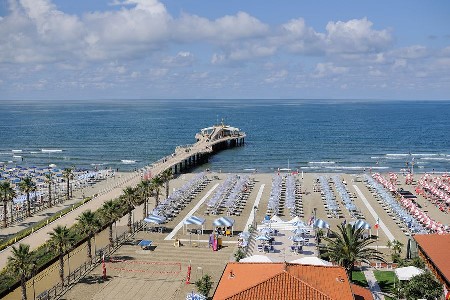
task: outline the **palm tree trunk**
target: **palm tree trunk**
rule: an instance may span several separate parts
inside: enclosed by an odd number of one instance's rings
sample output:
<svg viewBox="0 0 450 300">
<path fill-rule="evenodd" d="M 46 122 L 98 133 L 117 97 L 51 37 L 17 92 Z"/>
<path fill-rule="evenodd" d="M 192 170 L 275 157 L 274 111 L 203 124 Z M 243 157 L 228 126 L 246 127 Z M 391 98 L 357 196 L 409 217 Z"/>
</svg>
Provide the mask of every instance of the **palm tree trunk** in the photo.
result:
<svg viewBox="0 0 450 300">
<path fill-rule="evenodd" d="M 67 195 L 66 193 L 67 197 L 66 196 L 67 202 L 70 198 L 69 184 L 70 184 L 69 178 L 67 178 Z"/>
<path fill-rule="evenodd" d="M 169 180 L 167 180 L 165 184 L 166 194 L 166 198 L 170 197 L 169 196 Z"/>
<path fill-rule="evenodd" d="M 13 211 L 13 201 L 11 198 L 10 205 L 10 224 L 11 226 L 14 220 Z"/>
<path fill-rule="evenodd" d="M 113 248 L 114 245 L 113 234 L 113 225 L 111 222 L 109 225 L 109 240 L 110 244 Z"/>
<path fill-rule="evenodd" d="M 147 199 L 145 196 L 143 203 L 143 218 L 144 220 L 147 216 Z"/>
<path fill-rule="evenodd" d="M 132 210 L 130 210 L 128 214 L 128 229 L 129 233 L 132 233 Z"/>
<path fill-rule="evenodd" d="M 158 188 L 155 195 L 155 208 L 158 206 L 159 202 L 159 188 Z"/>
<path fill-rule="evenodd" d="M 3 227 L 6 228 L 7 226 L 7 201 L 3 201 Z"/>
<path fill-rule="evenodd" d="M 24 274 L 22 274 L 21 277 L 21 284 L 22 296 L 22 300 L 27 300 L 27 296 L 26 283 L 26 278 Z"/>
<path fill-rule="evenodd" d="M 31 211 L 30 198 L 30 194 L 31 193 L 27 192 L 27 217 L 30 217 L 31 215 Z"/>
<path fill-rule="evenodd" d="M 60 276 L 60 280 L 63 287 L 64 285 L 64 258 L 63 260 L 64 256 L 64 254 L 61 250 L 60 252 L 59 259 L 60 267 L 59 274 Z"/>
<path fill-rule="evenodd" d="M 87 241 L 87 256 L 90 261 L 92 260 L 92 252 L 91 235 L 89 235 Z"/>
<path fill-rule="evenodd" d="M 49 203 L 48 206 L 51 207 L 52 207 L 51 191 L 51 182 L 48 187 L 49 196 L 48 194 Z"/>
</svg>

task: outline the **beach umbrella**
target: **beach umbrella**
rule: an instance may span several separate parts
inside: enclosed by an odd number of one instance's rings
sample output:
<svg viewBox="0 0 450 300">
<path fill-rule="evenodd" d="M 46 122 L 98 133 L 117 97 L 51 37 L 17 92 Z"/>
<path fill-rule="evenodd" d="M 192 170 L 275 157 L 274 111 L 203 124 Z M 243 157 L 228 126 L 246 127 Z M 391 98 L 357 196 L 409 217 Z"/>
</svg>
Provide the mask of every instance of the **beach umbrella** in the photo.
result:
<svg viewBox="0 0 450 300">
<path fill-rule="evenodd" d="M 251 235 L 250 234 L 249 232 L 242 232 L 237 235 L 241 238 L 247 238 Z"/>
<path fill-rule="evenodd" d="M 152 223 L 160 225 L 161 224 L 165 222 L 165 217 L 154 215 L 150 215 L 142 221 L 148 223 Z"/>
<path fill-rule="evenodd" d="M 328 228 L 331 226 L 328 223 L 321 219 L 316 219 L 313 224 L 313 227 L 316 228 Z"/>
<path fill-rule="evenodd" d="M 208 299 L 204 296 L 200 294 L 197 294 L 193 292 L 192 292 L 188 294 L 187 293 L 186 300 L 205 300 Z"/>
<path fill-rule="evenodd" d="M 256 240 L 265 241 L 269 241 L 270 239 L 270 238 L 264 235 L 259 235 L 261 236 L 258 236 L 254 239 Z"/>
<path fill-rule="evenodd" d="M 349 223 L 356 229 L 358 229 L 362 228 L 366 230 L 371 229 L 371 225 L 364 220 L 360 219 L 357 220 Z"/>
<path fill-rule="evenodd" d="M 296 227 L 307 227 L 307 225 L 304 221 L 300 220 L 300 221 L 293 222 L 292 225 Z"/>
<path fill-rule="evenodd" d="M 265 227 L 266 228 L 263 228 L 259 231 L 264 234 L 268 234 L 272 232 L 273 230 L 269 228 Z"/>
<path fill-rule="evenodd" d="M 191 216 L 183 222 L 186 228 L 187 225 L 196 225 L 201 226 L 202 230 L 202 234 L 203 234 L 205 219 L 197 216 Z"/>
<path fill-rule="evenodd" d="M 305 233 L 309 231 L 303 228 L 297 228 L 291 231 L 293 232 L 293 233 L 297 235 L 298 234 Z"/>
<path fill-rule="evenodd" d="M 300 236 L 294 235 L 296 236 L 289 236 L 288 239 L 293 241 L 294 242 L 300 242 L 305 241 L 303 240 L 305 239 Z"/>
</svg>

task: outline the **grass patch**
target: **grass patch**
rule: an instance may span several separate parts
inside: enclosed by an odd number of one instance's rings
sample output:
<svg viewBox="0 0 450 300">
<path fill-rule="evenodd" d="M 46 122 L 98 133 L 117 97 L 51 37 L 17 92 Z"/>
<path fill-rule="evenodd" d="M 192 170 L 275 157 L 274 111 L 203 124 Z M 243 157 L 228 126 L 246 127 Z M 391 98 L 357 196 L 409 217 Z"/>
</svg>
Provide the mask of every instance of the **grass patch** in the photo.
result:
<svg viewBox="0 0 450 300">
<path fill-rule="evenodd" d="M 351 281 L 356 284 L 363 287 L 368 287 L 368 285 L 367 281 L 363 272 L 359 271 L 352 271 L 352 276 Z"/>
<path fill-rule="evenodd" d="M 386 293 L 391 293 L 391 294 L 395 292 L 394 285 L 396 278 L 394 271 L 374 271 L 374 274 L 382 291 Z"/>
</svg>

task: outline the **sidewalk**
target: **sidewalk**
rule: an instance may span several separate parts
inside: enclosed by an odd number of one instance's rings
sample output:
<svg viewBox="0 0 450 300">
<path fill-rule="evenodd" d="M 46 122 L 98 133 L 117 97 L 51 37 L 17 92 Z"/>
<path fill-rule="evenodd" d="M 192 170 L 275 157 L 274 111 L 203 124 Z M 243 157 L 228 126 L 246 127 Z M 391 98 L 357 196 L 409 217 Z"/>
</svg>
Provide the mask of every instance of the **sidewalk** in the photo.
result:
<svg viewBox="0 0 450 300">
<path fill-rule="evenodd" d="M 71 226 L 76 222 L 76 218 L 84 211 L 89 209 L 94 211 L 100 208 L 105 201 L 118 197 L 126 186 L 134 186 L 140 182 L 141 179 L 138 172 L 134 172 L 129 174 L 123 173 L 119 176 L 113 179 L 109 179 L 105 182 L 101 182 L 91 187 L 82 189 L 86 197 L 92 196 L 98 194 L 95 198 L 44 227 L 14 244 L 17 247 L 19 243 L 30 244 L 30 251 L 37 248 L 49 239 L 48 231 L 50 232 L 59 225 Z M 66 207 L 70 207 L 75 203 L 81 201 L 81 190 L 74 192 L 74 197 L 70 200 L 63 203 L 42 211 L 33 216 L 22 221 L 12 226 L 0 230 L 0 235 L 5 236 L 11 236 L 23 229 L 49 217 Z M 11 253 L 11 246 L 0 252 L 0 270 L 6 266 L 7 260 Z"/>
<path fill-rule="evenodd" d="M 375 300 L 384 300 L 385 298 L 381 291 L 381 289 L 375 277 L 372 269 L 368 269 L 363 271 L 364 274 L 369 286 L 369 288 Z"/>
</svg>

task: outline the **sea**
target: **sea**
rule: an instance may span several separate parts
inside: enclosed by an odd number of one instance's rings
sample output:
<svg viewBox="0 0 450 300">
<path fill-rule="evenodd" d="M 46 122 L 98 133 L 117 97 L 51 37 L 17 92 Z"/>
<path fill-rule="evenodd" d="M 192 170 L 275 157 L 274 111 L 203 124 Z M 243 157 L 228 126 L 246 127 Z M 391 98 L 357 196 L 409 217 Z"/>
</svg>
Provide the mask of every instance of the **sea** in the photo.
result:
<svg viewBox="0 0 450 300">
<path fill-rule="evenodd" d="M 53 164 L 61 168 L 70 167 L 93 169 L 113 168 L 125 171 L 141 168 L 173 152 L 176 146 L 195 143 L 195 135 L 201 129 L 221 122 L 236 127 L 246 132 L 245 146 L 223 151 L 211 157 L 210 162 L 193 171 L 208 169 L 224 172 L 275 172 L 279 169 L 289 169 L 307 172 L 348 173 L 358 173 L 370 170 L 380 172 L 403 172 L 411 168 L 417 173 L 433 172 L 440 173 L 450 171 L 450 101 L 310 100 L 250 100 L 127 100 L 36 101 L 0 101 L 0 166 L 46 166 Z"/>
</svg>

